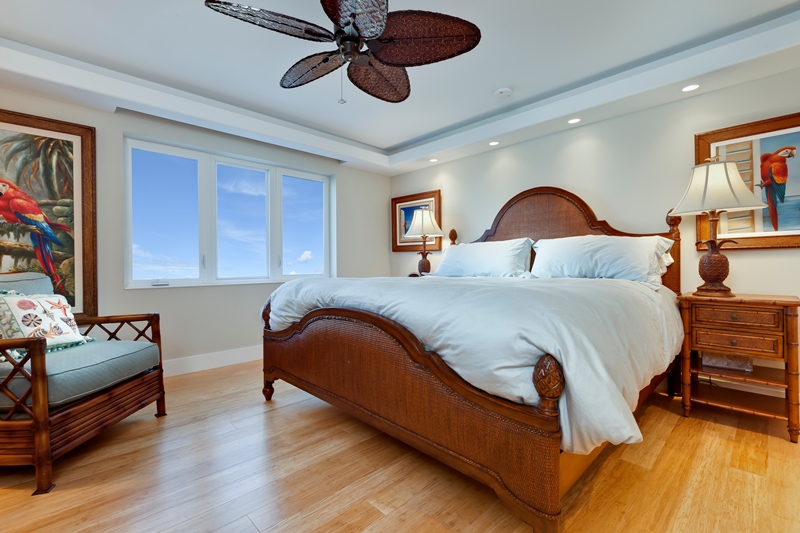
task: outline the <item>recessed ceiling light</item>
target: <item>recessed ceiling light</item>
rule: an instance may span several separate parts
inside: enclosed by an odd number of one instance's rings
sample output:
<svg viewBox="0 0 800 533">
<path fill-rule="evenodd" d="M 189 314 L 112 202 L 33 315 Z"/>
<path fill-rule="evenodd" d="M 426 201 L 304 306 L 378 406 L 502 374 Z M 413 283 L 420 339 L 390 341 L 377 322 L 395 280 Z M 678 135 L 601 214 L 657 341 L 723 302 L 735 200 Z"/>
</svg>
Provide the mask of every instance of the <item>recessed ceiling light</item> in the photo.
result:
<svg viewBox="0 0 800 533">
<path fill-rule="evenodd" d="M 428 160 L 432 163 L 438 162 L 438 159 L 434 159 L 436 158 Z"/>
<path fill-rule="evenodd" d="M 682 90 L 684 92 L 689 92 L 695 90 L 699 88 L 699 85 L 695 84 L 684 87 Z"/>
<path fill-rule="evenodd" d="M 581 119 L 579 118 L 574 118 L 568 121 L 569 124 L 574 124 L 580 122 Z"/>
<path fill-rule="evenodd" d="M 493 141 L 488 144 L 491 146 L 495 146 L 499 145 L 499 142 L 497 141 Z"/>
</svg>

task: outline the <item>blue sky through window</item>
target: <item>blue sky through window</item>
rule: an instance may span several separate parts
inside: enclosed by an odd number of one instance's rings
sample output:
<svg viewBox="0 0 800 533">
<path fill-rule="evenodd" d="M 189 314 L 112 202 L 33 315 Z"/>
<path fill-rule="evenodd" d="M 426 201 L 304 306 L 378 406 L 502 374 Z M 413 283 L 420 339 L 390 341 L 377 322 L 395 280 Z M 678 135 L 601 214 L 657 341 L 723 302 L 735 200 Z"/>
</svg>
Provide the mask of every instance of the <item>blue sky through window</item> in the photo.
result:
<svg viewBox="0 0 800 533">
<path fill-rule="evenodd" d="M 133 280 L 199 278 L 198 183 L 198 160 L 137 149 L 132 149 L 132 237 L 133 267 L 132 276 Z"/>
<path fill-rule="evenodd" d="M 218 164 L 217 169 L 217 236 L 218 278 L 267 277 L 267 214 L 266 197 L 267 185 L 265 172 Z"/>
<path fill-rule="evenodd" d="M 282 183 L 283 275 L 320 275 L 324 273 L 324 223 L 323 214 L 324 187 L 323 182 L 283 175 Z"/>
<path fill-rule="evenodd" d="M 281 195 L 271 201 L 281 201 L 281 220 L 270 219 L 268 168 L 243 168 L 232 162 L 206 165 L 208 155 L 164 147 L 164 152 L 132 146 L 130 151 L 132 202 L 131 224 L 132 240 L 132 281 L 166 280 L 194 280 L 211 283 L 216 279 L 249 279 L 276 276 L 325 275 L 325 183 L 317 179 L 279 172 Z M 274 249 L 270 253 L 269 224 L 280 224 L 282 250 Z M 200 183 L 216 184 L 216 190 L 209 191 L 216 202 L 200 205 Z M 212 255 L 210 269 L 201 268 L 201 239 Z M 269 253 L 281 254 L 280 273 L 270 272 Z M 216 227 L 216 242 L 209 242 L 206 231 Z M 209 220 L 199 223 L 201 214 Z"/>
</svg>

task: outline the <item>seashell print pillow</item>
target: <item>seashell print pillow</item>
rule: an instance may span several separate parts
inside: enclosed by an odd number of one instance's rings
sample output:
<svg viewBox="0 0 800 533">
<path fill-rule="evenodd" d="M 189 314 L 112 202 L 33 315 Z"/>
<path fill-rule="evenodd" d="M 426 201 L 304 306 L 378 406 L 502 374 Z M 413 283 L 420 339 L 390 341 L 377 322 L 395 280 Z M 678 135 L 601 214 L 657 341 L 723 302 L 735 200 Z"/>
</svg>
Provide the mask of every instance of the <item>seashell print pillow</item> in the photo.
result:
<svg viewBox="0 0 800 533">
<path fill-rule="evenodd" d="M 80 333 L 70 306 L 63 295 L 46 295 L 20 296 L 5 295 L 0 297 L 0 332 L 4 339 L 42 337 L 46 339 L 48 351 L 83 344 L 85 340 Z"/>
</svg>

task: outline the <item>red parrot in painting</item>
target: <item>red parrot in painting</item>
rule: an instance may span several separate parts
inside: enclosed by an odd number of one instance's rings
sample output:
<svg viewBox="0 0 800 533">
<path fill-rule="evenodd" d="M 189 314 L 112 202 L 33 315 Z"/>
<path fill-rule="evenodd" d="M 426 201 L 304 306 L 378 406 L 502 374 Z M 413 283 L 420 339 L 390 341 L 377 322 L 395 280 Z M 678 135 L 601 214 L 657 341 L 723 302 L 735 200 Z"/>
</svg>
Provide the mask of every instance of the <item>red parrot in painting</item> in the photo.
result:
<svg viewBox="0 0 800 533">
<path fill-rule="evenodd" d="M 770 219 L 774 230 L 778 231 L 778 217 L 777 206 L 778 202 L 784 203 L 786 184 L 788 177 L 788 167 L 785 159 L 797 156 L 795 146 L 787 146 L 775 151 L 774 153 L 765 153 L 761 155 L 761 184 L 758 185 L 763 188 L 766 194 Z"/>
<path fill-rule="evenodd" d="M 72 231 L 69 226 L 53 223 L 45 216 L 34 199 L 13 183 L 4 179 L 0 179 L 0 215 L 4 221 L 10 224 L 24 224 L 30 227 L 30 236 L 38 261 L 47 275 L 51 277 L 55 288 L 63 292 L 63 284 L 56 271 L 50 243 L 62 245 L 52 230 Z"/>
</svg>

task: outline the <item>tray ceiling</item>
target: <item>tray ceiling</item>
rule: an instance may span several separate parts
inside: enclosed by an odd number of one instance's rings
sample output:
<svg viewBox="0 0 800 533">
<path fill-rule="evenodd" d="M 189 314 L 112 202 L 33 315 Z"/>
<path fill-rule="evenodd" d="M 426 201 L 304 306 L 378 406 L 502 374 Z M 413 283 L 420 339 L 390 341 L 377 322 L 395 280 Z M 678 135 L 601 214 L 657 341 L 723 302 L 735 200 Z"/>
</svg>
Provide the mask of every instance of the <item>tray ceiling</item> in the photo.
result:
<svg viewBox="0 0 800 533">
<path fill-rule="evenodd" d="M 496 0 L 490 3 L 455 0 L 391 0 L 390 10 L 425 9 L 462 17 L 480 26 L 483 38 L 477 49 L 446 62 L 408 69 L 413 93 L 401 104 L 388 104 L 365 95 L 344 78 L 344 104 L 338 104 L 342 82 L 338 72 L 298 89 L 284 90 L 277 85 L 284 72 L 299 58 L 329 49 L 330 45 L 299 40 L 224 17 L 204 7 L 202 0 L 138 0 L 134 2 L 110 2 L 106 0 L 5 0 L 0 21 L 0 37 L 47 52 L 239 109 L 239 113 L 257 116 L 384 156 L 390 167 L 393 154 L 409 154 L 394 161 L 398 164 L 432 153 L 440 141 L 525 112 L 608 81 L 658 66 L 668 59 L 684 59 L 734 36 L 741 40 L 753 27 L 796 16 L 800 3 L 783 0 L 673 0 L 669 2 L 644 2 L 636 0 L 549 2 L 525 0 Z M 331 27 L 317 0 L 251 0 L 248 4 L 304 19 L 325 27 Z M 748 80 L 747 68 L 739 76 L 719 74 L 727 85 Z M 511 86 L 514 95 L 503 100 L 493 96 L 496 87 Z M 782 59 L 767 74 L 795 67 Z M 800 38 L 769 51 L 775 53 L 800 44 Z M 466 140 L 442 145 L 451 150 L 475 141 Z M 696 76 L 715 72 L 710 65 Z M 408 164 L 391 171 L 409 170 Z"/>
</svg>

